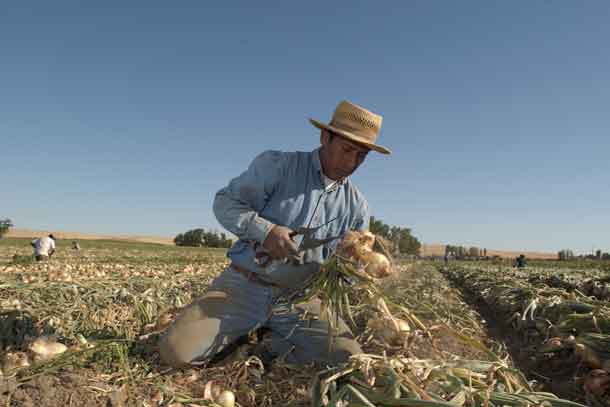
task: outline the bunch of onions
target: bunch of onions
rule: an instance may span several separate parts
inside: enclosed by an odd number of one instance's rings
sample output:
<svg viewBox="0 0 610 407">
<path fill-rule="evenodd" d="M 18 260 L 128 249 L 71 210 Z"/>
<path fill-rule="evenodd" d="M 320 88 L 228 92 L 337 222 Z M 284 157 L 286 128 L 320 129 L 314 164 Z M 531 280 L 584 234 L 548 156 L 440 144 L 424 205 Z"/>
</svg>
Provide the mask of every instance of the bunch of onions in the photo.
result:
<svg viewBox="0 0 610 407">
<path fill-rule="evenodd" d="M 332 352 L 332 347 L 340 321 L 341 317 L 353 326 L 356 326 L 351 310 L 350 295 L 355 290 L 365 290 L 371 298 L 378 298 L 381 293 L 375 283 L 375 279 L 387 276 L 392 273 L 392 267 L 387 257 L 374 251 L 375 235 L 369 232 L 350 231 L 345 234 L 337 247 L 336 255 L 332 256 L 326 263 L 322 265 L 321 272 L 315 274 L 304 285 L 304 289 L 291 297 L 290 301 L 305 302 L 317 297 L 321 300 L 320 319 L 329 322 L 328 351 Z M 400 328 L 390 313 L 390 320 L 395 330 L 399 332 L 406 329 L 404 325 Z M 392 343 L 396 343 L 396 339 L 392 339 Z"/>
<path fill-rule="evenodd" d="M 357 264 L 361 270 L 365 271 L 370 276 L 374 278 L 383 278 L 393 274 L 394 270 L 388 258 L 384 254 L 374 251 L 373 248 L 376 240 L 375 235 L 368 231 L 361 232 L 359 231 L 349 231 L 344 236 L 342 240 L 337 247 L 337 254 Z"/>
</svg>

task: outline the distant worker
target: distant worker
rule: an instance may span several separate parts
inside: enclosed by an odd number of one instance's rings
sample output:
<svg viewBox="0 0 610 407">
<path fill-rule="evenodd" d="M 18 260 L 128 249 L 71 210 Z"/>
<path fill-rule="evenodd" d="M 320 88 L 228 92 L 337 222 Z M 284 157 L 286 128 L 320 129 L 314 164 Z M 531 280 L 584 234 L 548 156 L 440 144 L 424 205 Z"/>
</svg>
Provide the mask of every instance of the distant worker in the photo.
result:
<svg viewBox="0 0 610 407">
<path fill-rule="evenodd" d="M 75 240 L 73 241 L 72 242 L 72 249 L 78 252 L 79 250 L 80 252 L 80 247 L 79 243 Z"/>
<path fill-rule="evenodd" d="M 522 254 L 516 258 L 516 267 L 519 268 L 524 268 L 526 265 L 526 257 Z"/>
<path fill-rule="evenodd" d="M 54 234 L 49 234 L 48 236 L 35 239 L 30 243 L 34 250 L 34 254 L 36 261 L 46 261 L 54 254 L 56 247 Z"/>
</svg>

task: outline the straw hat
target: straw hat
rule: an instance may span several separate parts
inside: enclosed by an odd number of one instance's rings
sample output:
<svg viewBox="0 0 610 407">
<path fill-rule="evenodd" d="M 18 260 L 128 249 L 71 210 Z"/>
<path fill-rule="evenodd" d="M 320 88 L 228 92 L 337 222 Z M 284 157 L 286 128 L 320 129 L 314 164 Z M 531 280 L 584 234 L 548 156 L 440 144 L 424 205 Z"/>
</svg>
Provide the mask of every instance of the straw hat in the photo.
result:
<svg viewBox="0 0 610 407">
<path fill-rule="evenodd" d="M 390 150 L 375 143 L 380 131 L 382 120 L 382 116 L 373 113 L 359 106 L 348 101 L 344 100 L 337 105 L 331 121 L 328 125 L 313 119 L 309 119 L 312 124 L 320 129 L 324 129 L 360 144 L 364 145 L 375 151 L 385 154 L 391 154 Z"/>
</svg>

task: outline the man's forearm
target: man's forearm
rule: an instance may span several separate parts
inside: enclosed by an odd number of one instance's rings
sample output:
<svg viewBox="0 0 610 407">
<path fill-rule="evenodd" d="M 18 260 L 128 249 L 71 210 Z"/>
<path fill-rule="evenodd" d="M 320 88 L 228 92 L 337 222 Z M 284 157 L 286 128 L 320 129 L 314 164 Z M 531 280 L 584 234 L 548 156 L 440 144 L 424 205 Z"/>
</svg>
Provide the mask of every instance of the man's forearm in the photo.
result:
<svg viewBox="0 0 610 407">
<path fill-rule="evenodd" d="M 263 242 L 267 235 L 274 225 L 273 223 L 263 218 L 253 209 L 244 203 L 231 197 L 226 188 L 221 190 L 216 194 L 213 206 L 214 213 L 218 221 L 221 225 L 241 239 Z"/>
</svg>

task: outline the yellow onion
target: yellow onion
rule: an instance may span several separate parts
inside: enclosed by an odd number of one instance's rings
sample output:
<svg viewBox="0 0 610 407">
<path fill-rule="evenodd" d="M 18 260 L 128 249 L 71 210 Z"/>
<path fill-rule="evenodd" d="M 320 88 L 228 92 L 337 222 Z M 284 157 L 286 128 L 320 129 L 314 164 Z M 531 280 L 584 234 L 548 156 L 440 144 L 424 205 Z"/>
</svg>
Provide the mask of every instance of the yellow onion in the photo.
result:
<svg viewBox="0 0 610 407">
<path fill-rule="evenodd" d="M 337 248 L 337 253 L 342 256 L 357 261 L 364 252 L 372 250 L 375 240 L 375 235 L 368 231 L 361 232 L 359 231 L 347 231 L 344 235 Z"/>
<path fill-rule="evenodd" d="M 63 344 L 47 339 L 49 338 L 41 337 L 35 340 L 29 347 L 29 349 L 34 355 L 35 359 L 42 360 L 47 360 L 52 358 L 66 351 L 67 347 Z"/>
<path fill-rule="evenodd" d="M 364 231 L 366 232 L 362 232 L 361 236 L 359 239 L 359 244 L 364 247 L 368 248 L 369 250 L 373 250 L 373 246 L 376 238 L 374 234 L 369 231 Z"/>
<path fill-rule="evenodd" d="M 372 251 L 367 251 L 361 255 L 360 261 L 366 265 L 365 272 L 372 277 L 377 278 L 383 278 L 388 276 L 392 274 L 393 272 L 391 265 L 387 257 L 380 253 Z"/>
<path fill-rule="evenodd" d="M 402 319 L 396 318 L 391 319 L 385 317 L 378 319 L 372 319 L 368 321 L 367 325 L 372 331 L 374 336 L 392 345 L 398 345 L 402 344 L 410 332 L 410 327 L 408 323 Z"/>
<path fill-rule="evenodd" d="M 210 400 L 219 405 L 223 407 L 235 407 L 235 397 L 234 393 L 228 390 L 223 390 L 218 383 L 214 380 L 210 380 L 205 384 L 204 389 L 204 400 Z"/>
<path fill-rule="evenodd" d="M 223 407 L 234 407 L 235 405 L 235 396 L 233 392 L 228 390 L 223 390 L 220 394 L 215 400 L 215 404 L 216 403 Z"/>
</svg>

